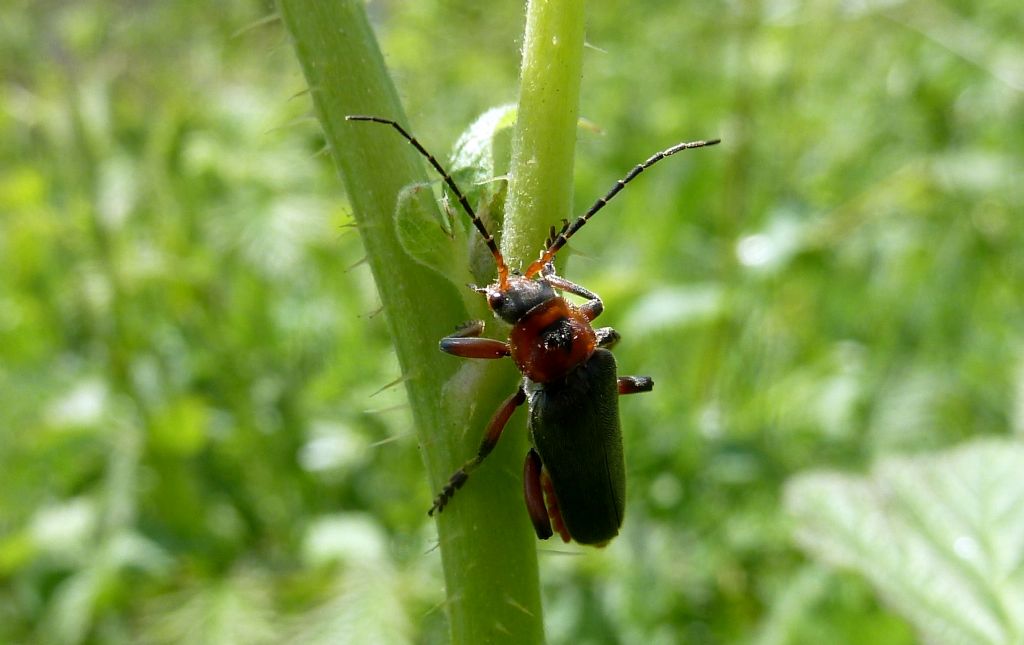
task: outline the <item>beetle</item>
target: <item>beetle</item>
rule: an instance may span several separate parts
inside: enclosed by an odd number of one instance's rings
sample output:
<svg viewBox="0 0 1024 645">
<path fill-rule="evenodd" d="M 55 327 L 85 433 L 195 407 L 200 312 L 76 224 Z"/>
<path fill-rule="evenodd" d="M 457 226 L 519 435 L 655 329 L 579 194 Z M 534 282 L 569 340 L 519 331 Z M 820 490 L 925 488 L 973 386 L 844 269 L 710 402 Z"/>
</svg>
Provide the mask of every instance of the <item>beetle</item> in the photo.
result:
<svg viewBox="0 0 1024 645">
<path fill-rule="evenodd" d="M 683 142 L 657 153 L 633 168 L 582 215 L 557 230 L 552 225 L 545 249 L 523 272 L 509 269 L 492 235 L 450 175 L 434 157 L 396 121 L 376 116 L 352 115 L 345 119 L 389 125 L 419 152 L 441 176 L 485 242 L 496 264 L 497 280 L 485 287 L 471 287 L 485 296 L 493 314 L 512 327 L 507 341 L 482 337 L 486 324 L 479 319 L 464 324 L 439 342 L 440 350 L 461 358 L 484 359 L 512 358 L 523 377 L 515 392 L 504 401 L 489 421 L 476 455 L 456 471 L 436 497 L 427 515 L 439 514 L 497 444 L 513 412 L 528 402 L 530 446 L 524 465 L 524 496 L 528 514 L 539 539 L 549 539 L 556 530 L 563 541 L 603 547 L 619 533 L 625 509 L 625 471 L 617 396 L 652 391 L 654 382 L 650 377 L 618 376 L 616 362 L 610 349 L 621 337 L 612 327 L 593 328 L 592 323 L 605 309 L 600 296 L 556 274 L 554 257 L 579 230 L 636 176 L 657 162 L 680 151 L 718 144 L 719 140 Z M 577 307 L 558 293 L 578 296 L 585 301 Z"/>
</svg>

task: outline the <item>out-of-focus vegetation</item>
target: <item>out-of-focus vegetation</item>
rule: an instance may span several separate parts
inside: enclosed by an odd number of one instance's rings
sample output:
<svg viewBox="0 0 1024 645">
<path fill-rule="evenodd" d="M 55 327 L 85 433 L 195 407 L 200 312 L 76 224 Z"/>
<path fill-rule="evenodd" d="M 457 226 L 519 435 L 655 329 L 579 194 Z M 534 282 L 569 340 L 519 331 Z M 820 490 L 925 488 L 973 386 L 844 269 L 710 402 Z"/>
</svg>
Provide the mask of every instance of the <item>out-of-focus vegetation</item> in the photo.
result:
<svg viewBox="0 0 1024 645">
<path fill-rule="evenodd" d="M 978 438 L 1024 434 L 1024 77 L 1024 19 L 1015 0 L 973 2 L 591 3 L 581 111 L 601 132 L 583 129 L 578 150 L 578 205 L 586 206 L 634 163 L 677 140 L 721 136 L 724 145 L 665 162 L 639 179 L 574 240 L 568 276 L 602 295 L 608 308 L 601 320 L 624 334 L 617 353 L 623 372 L 654 375 L 657 391 L 622 401 L 630 490 L 625 532 L 604 551 L 540 544 L 549 639 L 553 642 L 908 643 L 929 632 L 898 583 L 906 568 L 973 556 L 979 545 L 921 519 L 914 526 L 947 550 L 878 542 L 829 539 L 829 527 L 936 507 L 969 509 L 990 490 L 1017 490 L 1022 475 L 982 449 L 933 462 L 899 461 L 899 455 L 937 452 Z M 440 571 L 425 510 L 430 501 L 400 388 L 381 389 L 398 377 L 363 256 L 285 35 L 263 3 L 16 2 L 0 13 L 0 642 L 441 642 L 445 637 Z M 369 6 L 416 133 L 439 154 L 483 110 L 515 99 L 521 4 L 459 2 L 375 2 Z M 787 481 L 821 468 L 873 473 L 874 488 L 844 478 L 800 479 L 789 487 L 790 509 L 812 554 L 866 573 L 836 572 L 801 552 L 783 502 Z M 983 554 L 1021 532 L 1001 521 L 975 522 Z M 875 507 L 854 493 L 889 486 L 915 503 Z M 954 472 L 967 461 L 973 476 L 938 479 L 893 480 L 893 472 Z M 1010 602 L 996 614 L 1017 625 L 1024 610 Z M 885 577 L 873 548 L 893 559 L 894 584 Z M 988 462 L 1002 479 L 975 488 Z M 813 495 L 836 491 L 833 508 Z M 996 569 L 1017 586 L 1012 564 Z M 941 579 L 956 599 L 957 576 Z"/>
</svg>

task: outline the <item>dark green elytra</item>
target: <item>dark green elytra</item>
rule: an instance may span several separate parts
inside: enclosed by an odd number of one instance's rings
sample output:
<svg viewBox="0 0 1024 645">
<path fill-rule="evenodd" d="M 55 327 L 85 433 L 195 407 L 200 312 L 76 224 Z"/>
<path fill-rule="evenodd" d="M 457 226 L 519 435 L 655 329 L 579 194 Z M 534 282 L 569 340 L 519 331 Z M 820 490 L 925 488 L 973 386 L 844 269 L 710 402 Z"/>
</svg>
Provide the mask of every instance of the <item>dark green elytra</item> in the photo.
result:
<svg viewBox="0 0 1024 645">
<path fill-rule="evenodd" d="M 532 441 L 551 480 L 563 520 L 573 539 L 580 544 L 603 544 L 616 536 L 622 523 L 625 507 L 625 470 L 619 416 L 616 361 L 609 350 L 597 348 L 589 360 L 579 366 L 561 383 L 549 383 L 531 393 L 529 426 Z"/>
</svg>

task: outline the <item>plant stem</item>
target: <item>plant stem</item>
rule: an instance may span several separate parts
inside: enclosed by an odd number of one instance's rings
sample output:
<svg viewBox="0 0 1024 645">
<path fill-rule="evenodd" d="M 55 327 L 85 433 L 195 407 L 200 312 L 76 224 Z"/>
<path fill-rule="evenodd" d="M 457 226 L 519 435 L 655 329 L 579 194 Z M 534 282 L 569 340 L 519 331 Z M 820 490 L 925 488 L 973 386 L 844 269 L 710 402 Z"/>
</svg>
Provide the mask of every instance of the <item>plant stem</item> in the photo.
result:
<svg viewBox="0 0 1024 645">
<path fill-rule="evenodd" d="M 347 114 L 370 114 L 407 122 L 359 0 L 279 0 L 279 10 L 289 31 L 312 94 L 314 105 L 351 201 L 405 381 L 418 438 L 430 479 L 431 493 L 438 491 L 448 478 L 475 451 L 488 420 L 503 398 L 514 390 L 517 374 L 508 361 L 462 361 L 438 352 L 437 340 L 469 317 L 454 284 L 414 261 L 403 249 L 396 234 L 393 216 L 401 188 L 425 180 L 423 161 L 396 133 L 380 125 L 344 121 Z M 534 534 L 522 506 L 521 471 L 526 448 L 525 421 L 518 413 L 499 446 L 438 518 L 438 533 L 448 595 L 447 605 L 452 643 L 538 643 L 544 641 Z"/>
<path fill-rule="evenodd" d="M 535 259 L 547 235 L 548 227 L 572 216 L 573 173 L 584 38 L 584 0 L 531 0 L 528 6 L 517 123 L 514 131 L 509 191 L 502 242 L 502 252 L 516 264 Z"/>
</svg>

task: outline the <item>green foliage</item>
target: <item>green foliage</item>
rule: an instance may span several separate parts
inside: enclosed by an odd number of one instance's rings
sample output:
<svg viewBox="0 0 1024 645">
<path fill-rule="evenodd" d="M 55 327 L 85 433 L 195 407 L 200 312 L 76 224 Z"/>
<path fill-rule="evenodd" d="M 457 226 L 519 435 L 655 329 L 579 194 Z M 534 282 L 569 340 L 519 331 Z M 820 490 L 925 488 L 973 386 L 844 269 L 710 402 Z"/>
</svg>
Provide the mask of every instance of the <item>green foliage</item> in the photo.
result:
<svg viewBox="0 0 1024 645">
<path fill-rule="evenodd" d="M 539 545 L 550 642 L 909 643 L 929 633 L 912 600 L 897 597 L 875 568 L 892 560 L 895 572 L 912 565 L 889 550 L 867 562 L 850 558 L 828 526 L 883 512 L 899 525 L 906 515 L 847 497 L 890 481 L 892 465 L 943 465 L 942 478 L 1005 474 L 975 494 L 978 501 L 1016 490 L 1018 471 L 979 470 L 973 448 L 903 462 L 900 453 L 939 451 L 979 436 L 1024 434 L 1024 247 L 1022 15 L 1015 0 L 975 3 L 611 3 L 589 7 L 580 111 L 601 133 L 580 132 L 575 167 L 577 214 L 635 163 L 675 141 L 721 135 L 724 145 L 669 160 L 641 176 L 578 236 L 566 275 L 602 295 L 608 306 L 601 320 L 624 335 L 617 352 L 622 372 L 653 375 L 656 392 L 622 400 L 629 494 L 623 534 L 605 550 Z M 18 0 L 0 10 L 0 642 L 443 642 L 447 633 L 427 485 L 401 388 L 380 389 L 401 376 L 343 199 L 284 30 L 253 3 L 32 3 Z M 416 134 L 440 157 L 477 116 L 517 97 L 522 4 L 466 2 L 372 2 L 370 10 Z M 835 498 L 803 509 L 798 527 L 817 527 L 809 555 L 864 573 L 839 572 L 810 560 L 794 541 L 782 504 L 786 481 L 804 470 L 838 469 L 870 475 L 797 480 L 791 489 Z M 939 513 L 966 493 L 935 487 L 912 508 Z M 978 535 L 998 545 L 1009 536 L 997 521 L 979 523 Z M 970 581 L 953 587 L 959 595 L 981 587 Z M 1010 608 L 1004 625 L 1019 625 L 1019 610 Z"/>
<path fill-rule="evenodd" d="M 827 562 L 861 571 L 891 606 L 910 619 L 925 640 L 932 643 L 1018 643 L 1024 633 L 1024 583 L 1021 573 L 1021 559 L 1024 552 L 1024 519 L 1018 511 L 1024 491 L 1024 446 L 1013 440 L 976 441 L 951 451 L 920 457 L 891 457 L 880 461 L 865 478 L 823 473 L 801 475 L 790 483 L 787 492 L 788 507 L 797 521 L 797 538 L 808 550 Z"/>
</svg>

